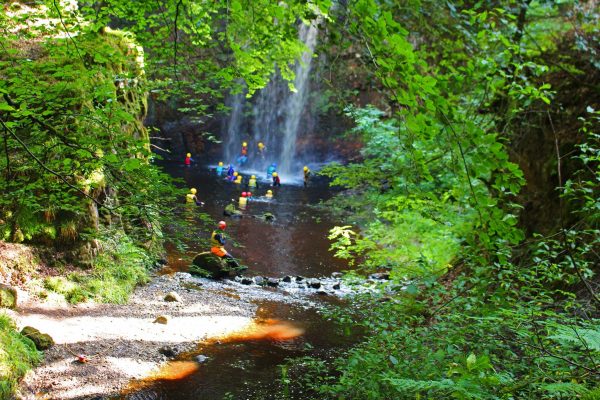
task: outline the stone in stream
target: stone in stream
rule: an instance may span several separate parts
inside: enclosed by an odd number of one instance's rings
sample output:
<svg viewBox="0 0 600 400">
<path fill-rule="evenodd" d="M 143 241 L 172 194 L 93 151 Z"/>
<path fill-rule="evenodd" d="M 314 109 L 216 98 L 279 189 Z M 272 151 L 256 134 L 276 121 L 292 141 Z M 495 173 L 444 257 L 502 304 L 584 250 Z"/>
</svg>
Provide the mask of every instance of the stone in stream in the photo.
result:
<svg viewBox="0 0 600 400">
<path fill-rule="evenodd" d="M 217 279 L 229 277 L 233 275 L 236 275 L 247 269 L 247 267 L 234 264 L 228 261 L 227 259 L 216 256 L 210 252 L 204 252 L 196 255 L 189 268 L 189 272 L 193 275 L 196 275 L 208 278 Z"/>
<path fill-rule="evenodd" d="M 370 279 L 379 280 L 389 280 L 390 278 L 390 274 L 388 273 L 374 273 L 370 275 L 369 276 Z"/>
<path fill-rule="evenodd" d="M 286 277 L 282 278 L 282 282 L 290 283 L 292 281 L 292 277 L 290 276 L 284 276 Z"/>
<path fill-rule="evenodd" d="M 332 278 L 340 278 L 344 275 L 340 272 L 334 272 L 331 274 Z"/>
<path fill-rule="evenodd" d="M 273 221 L 275 220 L 275 216 L 271 213 L 269 212 L 265 212 L 262 217 L 266 221 Z"/>
<path fill-rule="evenodd" d="M 304 280 L 304 277 L 300 276 L 296 276 L 295 280 L 297 281 L 295 282 L 300 282 Z"/>
<path fill-rule="evenodd" d="M 47 334 L 42 333 L 38 330 L 30 326 L 25 326 L 20 333 L 24 336 L 28 337 L 34 343 L 35 347 L 39 350 L 46 350 L 53 346 L 54 342 L 51 336 Z"/>
<path fill-rule="evenodd" d="M 169 292 L 164 298 L 165 301 L 170 302 L 181 302 L 182 300 L 180 296 L 175 292 Z"/>
<path fill-rule="evenodd" d="M 328 295 L 328 294 L 325 290 L 321 289 L 316 292 L 319 295 Z"/>
<path fill-rule="evenodd" d="M 231 203 L 226 206 L 223 212 L 223 215 L 226 216 L 233 218 L 241 218 L 244 216 L 243 215 L 241 211 L 237 209 L 235 204 Z"/>
<path fill-rule="evenodd" d="M 254 279 L 255 284 L 260 285 L 258 286 L 263 286 L 267 283 L 265 278 L 261 276 L 256 276 Z"/>
<path fill-rule="evenodd" d="M 194 360 L 199 363 L 203 363 L 207 361 L 209 357 L 208 357 L 204 355 L 198 355 L 194 357 Z"/>
<path fill-rule="evenodd" d="M 279 281 L 275 278 L 268 278 L 267 283 L 267 285 L 271 287 L 275 287 L 279 286 Z"/>
<path fill-rule="evenodd" d="M 240 282 L 242 283 L 240 284 L 247 285 L 252 285 L 250 284 L 254 283 L 252 279 L 247 277 L 243 277 L 245 278 L 242 278 Z"/>
<path fill-rule="evenodd" d="M 169 319 L 168 316 L 162 315 L 160 315 L 156 317 L 156 318 L 153 322 L 153 323 L 166 324 L 167 324 Z"/>
<path fill-rule="evenodd" d="M 336 283 L 331 287 L 335 290 L 340 290 L 341 286 L 342 285 L 338 282 Z"/>
<path fill-rule="evenodd" d="M 0 284 L 0 308 L 4 308 L 15 309 L 17 305 L 17 293 L 16 289 L 10 286 L 4 284 Z"/>
<path fill-rule="evenodd" d="M 317 289 L 321 288 L 321 286 L 322 286 L 320 281 L 316 279 L 312 279 L 308 281 L 308 285 L 310 288 Z"/>
<path fill-rule="evenodd" d="M 174 357 L 179 353 L 179 349 L 176 347 L 167 346 L 163 346 L 157 351 L 161 354 L 169 358 L 173 358 Z"/>
</svg>

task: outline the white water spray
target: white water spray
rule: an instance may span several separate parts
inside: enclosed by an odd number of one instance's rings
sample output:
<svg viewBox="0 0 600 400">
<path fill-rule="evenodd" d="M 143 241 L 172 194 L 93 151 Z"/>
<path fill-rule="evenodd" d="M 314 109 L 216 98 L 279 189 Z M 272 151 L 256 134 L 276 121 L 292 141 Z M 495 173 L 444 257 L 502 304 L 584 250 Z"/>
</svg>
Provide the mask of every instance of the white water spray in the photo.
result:
<svg viewBox="0 0 600 400">
<path fill-rule="evenodd" d="M 240 154 L 242 142 L 247 141 L 249 146 L 249 162 L 244 168 L 264 170 L 271 163 L 278 163 L 278 172 L 285 177 L 300 176 L 304 159 L 297 151 L 298 138 L 304 134 L 303 118 L 307 111 L 307 104 L 310 93 L 310 74 L 314 50 L 317 42 L 318 31 L 317 22 L 313 21 L 310 25 L 302 24 L 299 28 L 299 37 L 308 49 L 302 56 L 300 61 L 296 63 L 294 85 L 296 92 L 291 92 L 286 81 L 282 79 L 279 73 L 275 73 L 267 86 L 259 92 L 252 100 L 252 115 L 245 116 L 243 112 L 246 100 L 244 94 L 235 95 L 230 97 L 228 102 L 231 112 L 226 124 L 224 146 L 224 163 L 234 163 Z M 260 141 L 267 146 L 264 159 L 257 154 L 257 145 Z M 251 123 L 247 123 L 246 118 L 252 118 Z M 250 131 L 245 131 L 246 126 Z"/>
</svg>

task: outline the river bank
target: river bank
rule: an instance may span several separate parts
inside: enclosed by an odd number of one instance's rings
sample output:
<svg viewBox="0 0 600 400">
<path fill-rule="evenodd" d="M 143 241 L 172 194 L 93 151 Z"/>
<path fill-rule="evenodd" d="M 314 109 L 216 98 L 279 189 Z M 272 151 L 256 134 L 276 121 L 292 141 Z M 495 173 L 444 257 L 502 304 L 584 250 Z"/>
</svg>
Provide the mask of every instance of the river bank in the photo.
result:
<svg viewBox="0 0 600 400">
<path fill-rule="evenodd" d="M 51 336 L 56 344 L 46 352 L 42 364 L 27 374 L 21 384 L 20 399 L 73 399 L 105 397 L 117 394 L 132 380 L 150 376 L 158 371 L 160 366 L 176 354 L 192 349 L 201 340 L 214 339 L 241 330 L 251 323 L 256 307 L 245 299 L 232 297 L 213 288 L 203 288 L 202 283 L 190 283 L 189 274 L 180 274 L 156 276 L 149 284 L 136 289 L 128 303 L 123 305 L 86 303 L 71 305 L 53 298 L 42 302 L 38 299 L 26 298 L 19 308 L 19 312 L 10 313 L 20 327 L 30 325 Z M 165 301 L 165 295 L 175 291 L 181 301 Z M 160 315 L 167 317 L 167 324 L 154 322 Z M 88 361 L 82 363 L 76 359 L 79 354 L 84 355 Z"/>
</svg>

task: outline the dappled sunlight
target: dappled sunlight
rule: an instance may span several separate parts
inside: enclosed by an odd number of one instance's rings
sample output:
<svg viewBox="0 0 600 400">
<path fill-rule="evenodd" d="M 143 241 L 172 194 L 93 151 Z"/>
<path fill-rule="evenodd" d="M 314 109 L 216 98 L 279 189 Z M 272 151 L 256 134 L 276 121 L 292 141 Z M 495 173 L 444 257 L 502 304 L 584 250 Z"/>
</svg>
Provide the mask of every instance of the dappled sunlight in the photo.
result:
<svg viewBox="0 0 600 400">
<path fill-rule="evenodd" d="M 292 340 L 304 334 L 305 330 L 302 328 L 290 322 L 277 320 L 278 319 L 268 319 L 264 320 L 257 320 L 253 321 L 243 329 L 223 336 L 218 339 L 219 342 L 239 342 L 257 340 L 266 340 L 279 341 Z"/>
<path fill-rule="evenodd" d="M 99 337 L 105 340 L 114 340 L 121 339 L 173 343 L 181 343 L 223 335 L 243 329 L 252 320 L 248 317 L 220 315 L 208 316 L 176 316 L 170 318 L 167 325 L 152 323 L 155 317 L 141 318 L 128 317 L 90 316 L 65 317 L 48 319 L 46 315 L 32 314 L 22 318 L 21 324 L 36 326 L 39 330 L 52 336 L 57 344 L 66 344 L 94 340 Z"/>
<path fill-rule="evenodd" d="M 195 362 L 191 361 L 171 361 L 161 367 L 159 371 L 151 375 L 150 380 L 177 380 L 182 379 L 196 372 L 199 368 L 199 364 Z"/>
</svg>

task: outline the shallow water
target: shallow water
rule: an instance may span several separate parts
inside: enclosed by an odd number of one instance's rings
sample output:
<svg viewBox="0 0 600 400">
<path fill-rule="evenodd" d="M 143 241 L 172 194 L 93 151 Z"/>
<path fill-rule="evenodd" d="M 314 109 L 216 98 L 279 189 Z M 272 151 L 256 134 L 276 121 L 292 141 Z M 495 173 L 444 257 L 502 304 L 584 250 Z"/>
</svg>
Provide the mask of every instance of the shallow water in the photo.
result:
<svg viewBox="0 0 600 400">
<path fill-rule="evenodd" d="M 318 204 L 323 200 L 329 199 L 333 195 L 326 182 L 315 182 L 304 189 L 301 179 L 292 185 L 286 183 L 285 177 L 282 178 L 282 187 L 270 188 L 264 176 L 257 176 L 260 180 L 258 189 L 252 191 L 254 197 L 263 196 L 269 188 L 273 191 L 274 197 L 271 201 L 263 197 L 249 203 L 243 212 L 244 216 L 239 219 L 223 217 L 223 209 L 233 201 L 236 205 L 242 191 L 247 191 L 247 187 L 227 182 L 206 167 L 197 167 L 185 168 L 178 164 L 166 164 L 164 169 L 173 176 L 183 178 L 190 188 L 196 188 L 198 198 L 206 204 L 202 207 L 191 206 L 192 215 L 198 211 L 207 213 L 216 221 L 222 219 L 227 222 L 226 234 L 231 238 L 225 248 L 234 256 L 242 260 L 249 268 L 245 275 L 251 276 L 260 275 L 282 277 L 286 275 L 327 276 L 332 272 L 347 269 L 346 263 L 334 257 L 328 250 L 330 244 L 327 238 L 328 232 L 336 223 Z M 190 254 L 209 250 L 198 243 L 198 238 L 209 239 L 213 226 L 190 233 Z M 169 267 L 175 270 L 186 270 L 187 262 L 182 255 L 172 250 L 169 260 Z M 259 216 L 266 212 L 271 212 L 277 219 L 273 222 L 267 222 L 252 216 Z"/>
<path fill-rule="evenodd" d="M 289 358 L 304 356 L 325 356 L 344 348 L 355 340 L 340 334 L 333 323 L 324 319 L 318 312 L 319 306 L 339 301 L 332 297 L 307 294 L 306 301 L 298 301 L 298 296 L 284 293 L 281 289 L 247 287 L 243 289 L 252 291 L 257 310 L 253 324 L 246 329 L 223 338 L 200 344 L 195 352 L 184 355 L 148 380 L 133 385 L 134 390 L 120 398 L 129 399 L 185 400 L 192 399 L 275 399 L 281 396 L 281 365 Z M 282 178 L 282 188 L 274 188 L 274 201 L 261 200 L 250 203 L 240 220 L 222 217 L 224 207 L 246 189 L 217 177 L 208 167 L 185 168 L 176 164 L 167 164 L 164 169 L 172 175 L 183 178 L 189 187 L 198 188 L 198 198 L 206 203 L 204 207 L 193 208 L 209 214 L 216 220 L 223 219 L 227 221 L 227 233 L 231 239 L 226 248 L 250 268 L 244 275 L 277 277 L 300 275 L 307 277 L 329 276 L 332 272 L 346 269 L 348 265 L 329 254 L 328 230 L 336 224 L 325 211 L 315 205 L 333 195 L 325 182 L 311 184 L 307 189 L 301 183 L 289 186 Z M 190 235 L 188 252 L 183 254 L 171 249 L 166 272 L 185 271 L 191 255 L 204 250 L 195 238 L 208 238 L 211 230 L 205 228 Z M 241 290 L 223 283 L 221 292 L 226 291 L 228 296 L 244 295 Z M 271 212 L 277 219 L 271 223 L 251 216 Z M 262 181 L 256 193 L 263 195 L 269 187 Z M 194 363 L 197 355 L 209 357 L 202 363 Z M 293 399 L 306 397 L 293 392 L 286 398 Z M 273 292 L 281 293 L 278 301 Z"/>
</svg>

